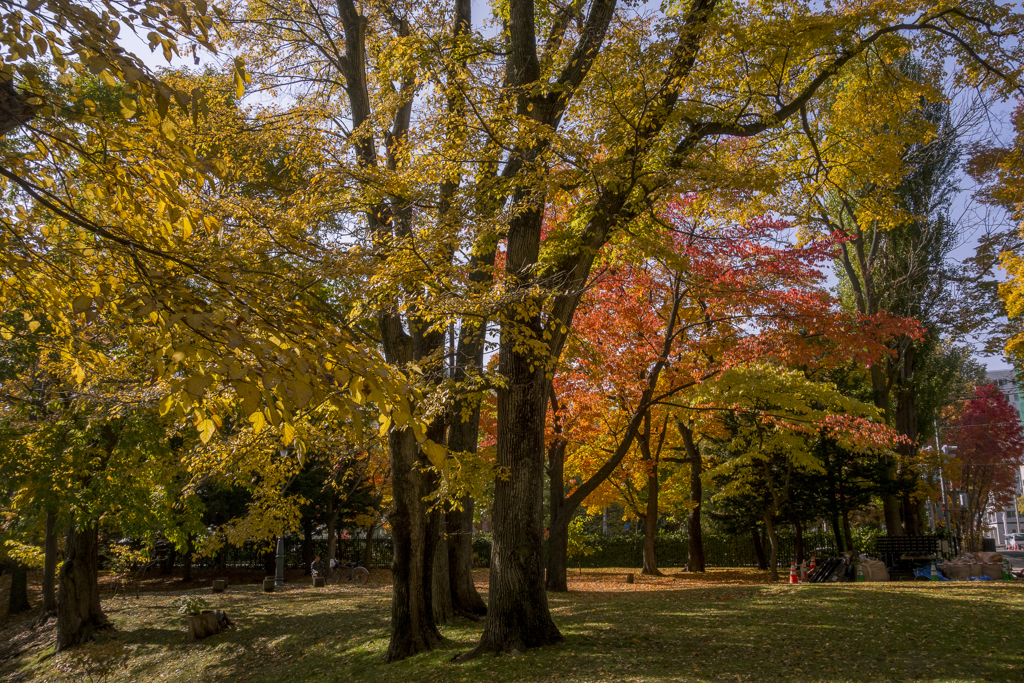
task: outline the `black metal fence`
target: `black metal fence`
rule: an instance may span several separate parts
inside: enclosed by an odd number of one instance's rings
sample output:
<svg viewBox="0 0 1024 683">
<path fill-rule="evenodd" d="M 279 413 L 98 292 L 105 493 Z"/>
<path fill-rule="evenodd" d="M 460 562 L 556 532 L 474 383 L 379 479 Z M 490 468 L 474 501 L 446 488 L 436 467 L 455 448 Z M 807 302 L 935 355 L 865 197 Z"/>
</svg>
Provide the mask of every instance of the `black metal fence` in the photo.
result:
<svg viewBox="0 0 1024 683">
<path fill-rule="evenodd" d="M 222 562 L 224 567 L 235 569 L 259 569 L 267 566 L 268 556 L 274 558 L 277 552 L 274 545 L 250 543 L 241 547 L 229 546 L 223 550 L 223 558 L 219 555 L 196 558 L 192 566 L 198 568 L 209 568 L 220 567 Z M 337 541 L 337 558 L 343 562 L 364 565 L 367 541 L 363 539 L 339 539 Z M 393 546 L 390 538 L 379 538 L 372 541 L 370 561 L 367 566 L 390 568 L 393 557 Z M 295 569 L 304 567 L 303 543 L 302 539 L 289 537 L 285 539 L 286 569 Z M 314 539 L 312 543 L 312 554 L 327 557 L 327 539 Z M 184 559 L 179 555 L 175 564 L 181 565 Z"/>
<path fill-rule="evenodd" d="M 592 568 L 641 566 L 643 562 L 643 536 L 603 536 L 594 543 L 592 554 L 569 559 L 570 566 Z M 724 537 L 707 535 L 703 540 L 706 567 L 753 567 L 759 564 L 751 535 Z M 232 547 L 225 549 L 224 566 L 237 569 L 258 569 L 267 566 L 268 554 L 272 559 L 275 553 L 274 546 L 248 544 L 240 548 Z M 684 536 L 662 536 L 656 539 L 655 552 L 659 568 L 685 567 L 688 559 L 688 539 Z M 805 559 L 814 553 L 820 556 L 834 555 L 837 549 L 832 534 L 813 532 L 802 535 Z M 337 557 L 342 561 L 365 564 L 366 539 L 338 539 Z M 370 567 L 390 568 L 393 557 L 393 547 L 391 538 L 380 538 L 372 540 Z M 302 539 L 286 538 L 286 568 L 295 569 L 304 566 Z M 791 535 L 779 535 L 778 567 L 786 568 L 795 558 L 796 538 Z M 489 536 L 479 536 L 473 540 L 474 561 L 480 566 L 489 567 L 491 545 Z M 855 551 L 876 555 L 876 537 L 861 541 Z M 218 567 L 221 560 L 218 556 L 196 558 L 195 567 Z M 313 555 L 326 556 L 327 544 L 326 539 L 315 539 L 313 543 Z M 958 539 L 951 539 L 951 552 L 958 553 L 960 545 Z M 766 543 L 764 550 L 766 560 L 770 550 Z"/>
</svg>

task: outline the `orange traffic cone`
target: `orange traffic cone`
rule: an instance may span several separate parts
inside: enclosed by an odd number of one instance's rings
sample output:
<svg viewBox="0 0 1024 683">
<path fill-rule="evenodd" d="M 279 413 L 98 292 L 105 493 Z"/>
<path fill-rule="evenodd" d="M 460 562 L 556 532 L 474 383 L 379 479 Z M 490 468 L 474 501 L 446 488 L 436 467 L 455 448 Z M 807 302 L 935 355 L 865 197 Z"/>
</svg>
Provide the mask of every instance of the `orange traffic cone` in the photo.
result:
<svg viewBox="0 0 1024 683">
<path fill-rule="evenodd" d="M 798 576 L 795 561 L 791 565 L 790 580 L 790 584 L 799 584 L 799 578 Z"/>
<path fill-rule="evenodd" d="M 799 565 L 799 569 L 798 573 L 799 575 L 800 583 L 805 583 L 808 579 L 808 567 L 806 562 L 804 562 Z"/>
<path fill-rule="evenodd" d="M 809 570 L 810 574 L 814 572 L 816 568 L 816 563 L 815 556 L 812 554 L 810 561 Z"/>
</svg>

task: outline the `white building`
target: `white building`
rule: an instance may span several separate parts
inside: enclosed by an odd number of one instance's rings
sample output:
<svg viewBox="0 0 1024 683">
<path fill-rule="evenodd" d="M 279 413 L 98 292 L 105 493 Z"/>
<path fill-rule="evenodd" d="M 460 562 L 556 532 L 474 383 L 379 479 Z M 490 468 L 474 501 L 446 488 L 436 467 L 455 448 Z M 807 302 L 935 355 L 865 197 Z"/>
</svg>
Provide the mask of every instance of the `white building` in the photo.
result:
<svg viewBox="0 0 1024 683">
<path fill-rule="evenodd" d="M 991 528 L 991 535 L 985 534 L 996 539 L 996 544 L 1003 547 L 1007 533 L 1019 533 L 1024 532 L 1024 522 L 1014 506 L 1006 509 L 990 509 L 986 516 L 986 524 Z M 986 379 L 999 387 L 1017 412 L 1019 418 L 1024 424 L 1024 416 L 1021 411 L 1020 390 L 1014 370 L 988 371 Z M 1018 470 L 1015 488 L 1015 498 L 1021 497 L 1024 493 L 1024 465 Z"/>
</svg>

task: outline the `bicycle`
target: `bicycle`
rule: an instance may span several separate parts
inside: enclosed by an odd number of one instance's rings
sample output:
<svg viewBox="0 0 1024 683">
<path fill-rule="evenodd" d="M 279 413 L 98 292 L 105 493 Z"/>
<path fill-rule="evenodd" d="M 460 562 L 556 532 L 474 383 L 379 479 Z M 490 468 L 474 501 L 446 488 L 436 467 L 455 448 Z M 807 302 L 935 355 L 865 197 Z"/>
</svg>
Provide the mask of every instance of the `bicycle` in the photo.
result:
<svg viewBox="0 0 1024 683">
<path fill-rule="evenodd" d="M 335 586 L 340 585 L 343 580 L 361 586 L 367 583 L 369 577 L 369 573 L 367 569 L 361 566 L 353 564 L 351 565 L 339 564 L 332 568 L 328 568 L 326 575 L 326 582 L 328 586 Z"/>
</svg>

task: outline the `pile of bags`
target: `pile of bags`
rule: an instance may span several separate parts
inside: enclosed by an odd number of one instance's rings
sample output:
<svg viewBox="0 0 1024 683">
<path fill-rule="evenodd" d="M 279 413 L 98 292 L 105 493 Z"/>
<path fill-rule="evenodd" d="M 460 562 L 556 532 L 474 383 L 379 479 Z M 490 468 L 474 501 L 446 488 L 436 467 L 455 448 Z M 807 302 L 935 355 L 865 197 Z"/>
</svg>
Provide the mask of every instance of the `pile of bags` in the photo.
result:
<svg viewBox="0 0 1024 683">
<path fill-rule="evenodd" d="M 994 552 L 978 552 L 976 553 L 963 553 L 957 558 L 944 562 L 938 566 L 948 578 L 955 580 L 997 580 L 1003 578 L 1003 558 L 1001 554 Z"/>
<path fill-rule="evenodd" d="M 880 560 L 871 559 L 862 553 L 859 558 L 860 565 L 865 581 L 870 582 L 883 582 L 889 580 L 889 575 L 885 563 Z"/>
</svg>

